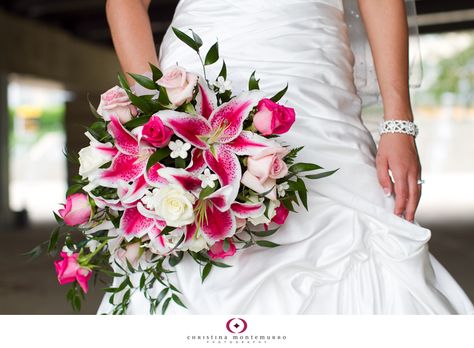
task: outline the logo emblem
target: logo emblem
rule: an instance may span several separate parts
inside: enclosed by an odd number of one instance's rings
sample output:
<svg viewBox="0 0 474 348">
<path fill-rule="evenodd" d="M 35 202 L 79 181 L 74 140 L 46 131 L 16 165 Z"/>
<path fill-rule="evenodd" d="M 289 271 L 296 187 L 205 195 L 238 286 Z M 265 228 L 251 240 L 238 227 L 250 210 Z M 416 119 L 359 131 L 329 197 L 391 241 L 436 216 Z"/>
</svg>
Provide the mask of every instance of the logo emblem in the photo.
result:
<svg viewBox="0 0 474 348">
<path fill-rule="evenodd" d="M 243 333 L 247 328 L 247 323 L 244 319 L 240 318 L 232 318 L 227 321 L 226 326 L 227 330 L 232 333 Z"/>
</svg>

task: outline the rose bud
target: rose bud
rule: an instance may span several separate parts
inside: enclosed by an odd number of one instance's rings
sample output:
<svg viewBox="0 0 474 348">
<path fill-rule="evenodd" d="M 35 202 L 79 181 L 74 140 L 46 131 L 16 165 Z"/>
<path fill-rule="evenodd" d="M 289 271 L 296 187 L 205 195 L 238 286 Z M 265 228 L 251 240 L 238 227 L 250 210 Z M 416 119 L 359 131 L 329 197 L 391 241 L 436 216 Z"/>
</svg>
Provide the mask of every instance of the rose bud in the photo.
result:
<svg viewBox="0 0 474 348">
<path fill-rule="evenodd" d="M 59 283 L 62 285 L 68 283 L 74 282 L 76 280 L 85 293 L 89 292 L 88 291 L 88 281 L 92 274 L 92 272 L 89 268 L 81 266 L 77 261 L 79 254 L 75 253 L 71 255 L 65 252 L 61 252 L 60 255 L 63 258 L 60 260 L 56 260 L 54 263 Z"/>
<path fill-rule="evenodd" d="M 88 196 L 82 193 L 77 193 L 71 195 L 67 197 L 66 204 L 63 208 L 58 211 L 59 214 L 67 225 L 72 226 L 80 225 L 89 221 L 92 211 L 89 201 Z"/>
<path fill-rule="evenodd" d="M 158 115 L 152 115 L 150 119 L 143 127 L 141 134 L 141 138 L 149 143 L 154 146 L 160 148 L 167 146 L 173 134 L 173 132 L 169 127 L 165 126 Z"/>
<path fill-rule="evenodd" d="M 255 127 L 262 135 L 281 134 L 286 133 L 291 127 L 295 120 L 295 112 L 293 108 L 289 108 L 278 104 L 267 98 L 260 100 L 257 106 L 257 111 L 253 117 L 253 123 Z"/>
</svg>

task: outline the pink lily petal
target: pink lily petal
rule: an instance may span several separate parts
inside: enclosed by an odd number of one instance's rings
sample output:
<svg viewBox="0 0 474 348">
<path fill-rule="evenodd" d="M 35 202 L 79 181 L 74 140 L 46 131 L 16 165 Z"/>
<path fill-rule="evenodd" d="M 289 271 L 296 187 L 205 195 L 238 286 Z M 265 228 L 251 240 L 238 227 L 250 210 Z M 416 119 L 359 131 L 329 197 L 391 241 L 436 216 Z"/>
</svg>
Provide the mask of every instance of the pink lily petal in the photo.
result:
<svg viewBox="0 0 474 348">
<path fill-rule="evenodd" d="M 139 238 L 146 234 L 150 230 L 152 229 L 155 224 L 155 220 L 144 216 L 140 213 L 136 207 L 132 207 L 125 210 L 121 219 L 120 224 L 120 228 L 123 232 L 127 240 L 131 240 L 134 236 Z"/>
<path fill-rule="evenodd" d="M 135 180 L 131 185 L 126 182 L 122 181 L 118 181 L 118 186 L 117 193 L 122 203 L 128 205 L 132 204 L 142 198 L 147 191 L 148 190 L 147 183 L 143 175 Z"/>
<path fill-rule="evenodd" d="M 247 218 L 252 217 L 259 216 L 263 214 L 265 210 L 265 205 L 261 203 L 244 203 L 236 202 L 231 205 L 231 209 L 237 217 L 242 218 Z"/>
<path fill-rule="evenodd" d="M 198 90 L 196 97 L 196 110 L 198 114 L 208 119 L 212 112 L 215 108 L 217 104 L 216 94 L 207 86 L 207 82 L 201 77 L 199 77 Z"/>
<path fill-rule="evenodd" d="M 281 147 L 278 143 L 273 140 L 264 137 L 252 132 L 248 131 L 242 131 L 239 136 L 230 142 L 225 144 L 230 150 L 239 156 L 253 156 L 259 153 L 266 148 L 270 148 Z"/>
<path fill-rule="evenodd" d="M 252 90 L 232 99 L 228 102 L 224 103 L 213 111 L 212 115 L 208 118 L 213 131 L 221 130 L 217 139 L 217 142 L 222 143 L 226 143 L 231 141 L 237 137 L 242 131 L 244 121 L 248 116 L 251 110 L 255 107 L 262 96 L 259 91 Z"/>
<path fill-rule="evenodd" d="M 107 128 L 108 128 L 108 132 L 112 135 L 115 140 L 115 145 L 118 149 L 121 152 L 128 155 L 138 155 L 139 151 L 139 144 L 137 140 L 129 131 L 125 129 L 116 116 L 112 116 Z"/>
<path fill-rule="evenodd" d="M 191 153 L 191 161 L 187 167 L 186 168 L 187 171 L 196 174 L 200 174 L 204 169 L 207 165 L 204 159 L 203 153 L 201 149 L 195 148 L 194 148 Z"/>
<path fill-rule="evenodd" d="M 197 176 L 181 168 L 177 168 L 165 167 L 167 168 L 162 168 L 158 170 L 158 174 L 165 179 L 170 183 L 174 183 L 178 184 L 182 186 L 184 190 L 191 191 L 200 191 L 201 185 L 201 180 L 197 178 Z"/>
<path fill-rule="evenodd" d="M 215 207 L 217 207 L 221 211 L 225 211 L 229 209 L 235 198 L 234 193 L 234 189 L 232 185 L 227 185 L 220 188 L 205 198 L 207 200 L 211 201 Z"/>
<path fill-rule="evenodd" d="M 110 142 L 106 143 L 102 143 L 100 142 L 92 136 L 89 132 L 84 132 L 85 136 L 90 140 L 90 145 L 104 154 L 110 156 L 111 158 L 115 156 L 116 155 L 118 151 L 116 147 L 111 143 Z"/>
<path fill-rule="evenodd" d="M 197 227 L 195 223 L 192 223 L 185 226 L 184 225 L 185 231 L 185 242 L 191 239 L 195 233 L 197 229 Z"/>
<path fill-rule="evenodd" d="M 204 149 L 208 148 L 207 144 L 202 138 L 208 137 L 211 130 L 208 120 L 201 116 L 195 115 L 191 115 L 186 113 L 169 110 L 164 110 L 159 112 L 159 115 L 164 124 L 174 130 L 176 134 L 197 148 Z"/>
<path fill-rule="evenodd" d="M 233 213 L 229 210 L 222 212 L 211 204 L 207 204 L 206 211 L 207 219 L 204 219 L 201 228 L 204 237 L 206 241 L 208 241 L 210 245 L 214 244 L 217 241 L 231 236 L 235 233 L 236 229 L 236 223 L 235 218 Z"/>
<path fill-rule="evenodd" d="M 241 169 L 239 161 L 236 155 L 230 151 L 224 146 L 214 146 L 216 156 L 215 158 L 211 150 L 206 150 L 204 153 L 205 160 L 210 169 L 218 176 L 221 187 L 227 186 L 228 185 L 232 187 L 232 191 L 228 198 L 229 201 L 233 201 L 237 195 L 240 183 L 241 175 Z"/>
<path fill-rule="evenodd" d="M 168 184 L 167 180 L 162 177 L 158 174 L 158 170 L 165 167 L 165 166 L 158 162 L 149 168 L 149 169 L 145 174 L 145 179 L 148 184 L 154 187 L 158 187 L 162 185 Z"/>
<path fill-rule="evenodd" d="M 111 166 L 103 171 L 100 175 L 98 181 L 100 185 L 108 187 L 117 188 L 117 180 L 122 180 L 128 182 L 136 179 L 143 174 L 146 167 L 146 161 L 139 158 L 135 155 L 131 155 L 125 154 L 119 152 L 115 157 L 112 162 Z"/>
</svg>

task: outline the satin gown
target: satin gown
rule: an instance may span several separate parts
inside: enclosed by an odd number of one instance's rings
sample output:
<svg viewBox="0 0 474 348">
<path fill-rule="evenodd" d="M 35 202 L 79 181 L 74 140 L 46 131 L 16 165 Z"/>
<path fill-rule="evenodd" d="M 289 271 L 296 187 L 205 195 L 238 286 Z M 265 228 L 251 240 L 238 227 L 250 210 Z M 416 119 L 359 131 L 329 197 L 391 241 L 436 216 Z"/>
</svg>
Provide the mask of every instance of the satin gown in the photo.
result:
<svg viewBox="0 0 474 348">
<path fill-rule="evenodd" d="M 224 259 L 230 268 L 214 267 L 206 280 L 201 284 L 199 265 L 187 254 L 170 279 L 184 293 L 181 297 L 188 309 L 171 302 L 166 314 L 474 314 L 473 305 L 459 285 L 429 251 L 428 246 L 431 230 L 394 215 L 394 196 L 386 197 L 377 179 L 375 163 L 376 144 L 361 118 L 361 101 L 356 92 L 353 79 L 353 60 L 341 0 L 180 0 L 171 25 L 185 31 L 191 28 L 204 40 L 203 53 L 218 39 L 221 57 L 225 59 L 234 93 L 245 90 L 251 73 L 255 70 L 262 90 L 272 94 L 289 84 L 289 90 L 281 102 L 296 109 L 296 121 L 291 131 L 280 138 L 293 147 L 305 145 L 298 160 L 318 163 L 328 170 L 340 168 L 334 175 L 320 180 L 307 180 L 309 212 L 300 206 L 297 213 L 290 214 L 285 224 L 270 240 L 282 245 L 275 248 L 253 247 L 239 251 L 231 258 Z M 202 72 L 199 60 L 195 52 L 176 38 L 169 27 L 160 48 L 159 60 L 162 69 L 177 63 L 189 71 Z M 128 314 L 148 314 L 150 305 L 138 290 L 132 296 Z M 106 294 L 97 313 L 107 313 L 112 309 Z M 208 77 L 216 77 L 220 68 L 220 63 L 208 67 Z M 154 296 L 161 290 L 161 284 L 155 282 Z"/>
</svg>

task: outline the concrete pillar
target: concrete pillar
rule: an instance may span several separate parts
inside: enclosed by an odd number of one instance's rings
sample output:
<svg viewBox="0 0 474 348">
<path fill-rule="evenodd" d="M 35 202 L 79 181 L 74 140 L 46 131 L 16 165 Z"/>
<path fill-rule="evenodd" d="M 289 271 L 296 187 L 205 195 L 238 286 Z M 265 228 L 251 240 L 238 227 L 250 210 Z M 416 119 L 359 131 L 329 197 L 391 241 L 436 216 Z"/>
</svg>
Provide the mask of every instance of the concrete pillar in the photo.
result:
<svg viewBox="0 0 474 348">
<path fill-rule="evenodd" d="M 8 145 L 9 139 L 9 122 L 7 98 L 7 93 L 8 81 L 6 72 L 0 70 L 0 228 L 4 228 L 12 223 L 13 218 L 9 206 L 9 149 Z"/>
</svg>

